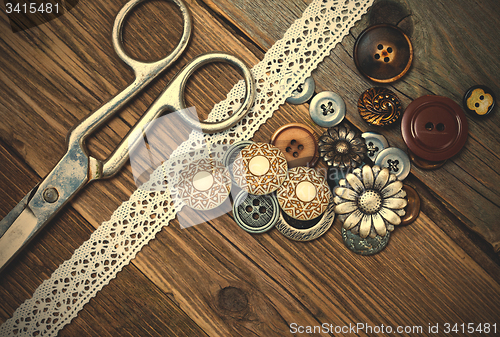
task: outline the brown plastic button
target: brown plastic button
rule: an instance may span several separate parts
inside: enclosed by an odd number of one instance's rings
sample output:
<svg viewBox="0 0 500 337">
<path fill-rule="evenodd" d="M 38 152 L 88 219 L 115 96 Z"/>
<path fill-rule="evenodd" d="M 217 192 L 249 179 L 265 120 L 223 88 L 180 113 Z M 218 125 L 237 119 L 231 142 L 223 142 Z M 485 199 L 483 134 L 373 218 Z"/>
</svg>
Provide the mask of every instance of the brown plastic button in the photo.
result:
<svg viewBox="0 0 500 337">
<path fill-rule="evenodd" d="M 421 169 L 428 170 L 432 170 L 437 169 L 441 167 L 445 164 L 447 160 L 440 161 L 436 162 L 428 161 L 418 157 L 412 152 L 409 149 L 408 152 L 411 162 L 416 166 Z"/>
<path fill-rule="evenodd" d="M 388 83 L 396 81 L 404 75 L 410 68 L 413 58 L 413 50 L 412 45 L 407 35 L 400 28 L 386 24 L 380 24 L 369 27 L 362 32 L 357 39 L 354 48 L 354 60 L 357 68 L 363 75 L 376 82 L 383 83 Z"/>
<path fill-rule="evenodd" d="M 362 93 L 358 101 L 358 111 L 363 119 L 369 124 L 377 126 L 384 126 L 391 125 L 399 119 L 402 113 L 402 105 L 397 95 L 389 89 L 381 87 L 375 87 L 369 89 Z"/>
<path fill-rule="evenodd" d="M 401 129 L 403 138 L 410 151 L 415 155 L 423 159 L 434 162 L 438 162 L 443 161 L 457 154 L 462 148 L 467 140 L 468 132 L 468 123 L 465 115 L 460 106 L 452 100 L 446 97 L 429 95 L 418 98 L 408 105 L 402 118 Z"/>
<path fill-rule="evenodd" d="M 406 193 L 408 203 L 405 209 L 406 213 L 401 219 L 401 225 L 407 225 L 415 221 L 419 215 L 420 211 L 420 199 L 418 193 L 412 187 L 407 185 L 403 185 L 403 189 Z"/>
<path fill-rule="evenodd" d="M 282 151 L 288 163 L 288 167 L 291 168 L 301 166 L 314 167 L 318 160 L 318 143 L 314 131 L 309 127 L 303 124 L 297 123 L 291 123 L 281 127 L 271 136 L 271 144 L 273 145 Z"/>
</svg>

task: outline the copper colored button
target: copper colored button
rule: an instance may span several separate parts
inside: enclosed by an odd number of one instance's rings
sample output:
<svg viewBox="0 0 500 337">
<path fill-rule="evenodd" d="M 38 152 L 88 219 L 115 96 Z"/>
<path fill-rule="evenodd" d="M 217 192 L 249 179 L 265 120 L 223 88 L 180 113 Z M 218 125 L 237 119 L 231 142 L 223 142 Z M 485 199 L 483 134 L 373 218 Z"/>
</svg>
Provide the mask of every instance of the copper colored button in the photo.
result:
<svg viewBox="0 0 500 337">
<path fill-rule="evenodd" d="M 407 225 L 415 221 L 419 215 L 420 211 L 420 199 L 418 193 L 411 187 L 407 185 L 403 185 L 403 189 L 406 193 L 408 203 L 405 209 L 406 213 L 401 219 L 401 225 Z"/>
<path fill-rule="evenodd" d="M 358 101 L 358 111 L 363 119 L 369 124 L 377 126 L 386 126 L 392 124 L 398 120 L 402 113 L 402 106 L 400 101 L 396 94 L 387 88 L 375 87 L 367 90 L 361 95 Z"/>
<path fill-rule="evenodd" d="M 401 129 L 403 138 L 410 151 L 420 158 L 430 161 L 436 162 L 445 160 L 457 154 L 462 148 L 467 140 L 468 132 L 468 124 L 464 113 L 459 105 L 447 97 L 428 95 L 418 98 L 408 105 L 403 116 L 401 124 Z"/>
<path fill-rule="evenodd" d="M 314 167 L 319 157 L 318 154 L 318 143 L 314 131 L 309 127 L 303 124 L 297 123 L 292 123 L 283 126 L 276 130 L 271 139 L 271 144 L 273 145 L 282 151 L 288 163 L 289 168 L 303 166 Z"/>
<path fill-rule="evenodd" d="M 416 166 L 421 169 L 428 170 L 432 170 L 437 169 L 441 167 L 445 164 L 447 160 L 440 161 L 436 162 L 428 161 L 418 157 L 413 153 L 409 150 L 408 149 L 408 153 L 412 163 Z"/>
<path fill-rule="evenodd" d="M 413 51 L 411 43 L 407 35 L 401 30 L 394 26 L 386 24 L 381 24 L 369 27 L 362 32 L 357 39 L 354 48 L 354 60 L 358 69 L 363 75 L 376 82 L 383 83 L 389 83 L 397 80 L 403 76 L 409 69 L 411 65 L 413 57 Z"/>
</svg>

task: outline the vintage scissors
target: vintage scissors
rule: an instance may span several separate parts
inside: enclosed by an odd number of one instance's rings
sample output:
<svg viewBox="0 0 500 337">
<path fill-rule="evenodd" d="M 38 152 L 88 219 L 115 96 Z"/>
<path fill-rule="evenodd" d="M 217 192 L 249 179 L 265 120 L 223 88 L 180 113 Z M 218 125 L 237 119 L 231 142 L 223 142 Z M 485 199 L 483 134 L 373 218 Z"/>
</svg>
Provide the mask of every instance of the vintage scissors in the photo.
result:
<svg viewBox="0 0 500 337">
<path fill-rule="evenodd" d="M 191 19 L 187 8 L 182 0 L 172 0 L 180 9 L 184 22 L 183 33 L 178 44 L 171 54 L 158 61 L 150 63 L 136 61 L 125 53 L 122 43 L 122 29 L 127 16 L 133 8 L 145 0 L 130 0 L 118 13 L 115 20 L 112 33 L 113 46 L 119 57 L 132 68 L 135 74 L 134 82 L 93 113 L 72 128 L 67 137 L 67 152 L 45 179 L 29 192 L 0 223 L 0 272 L 17 254 L 53 217 L 78 191 L 91 181 L 111 177 L 122 167 L 129 157 L 129 149 L 136 140 L 133 135 L 141 135 L 151 122 L 167 110 L 171 112 L 185 109 L 184 91 L 187 80 L 201 66 L 213 62 L 224 62 L 232 64 L 242 72 L 246 85 L 246 96 L 239 109 L 228 118 L 216 123 L 198 121 L 183 113 L 179 114 L 189 126 L 207 133 L 215 133 L 231 127 L 244 117 L 255 100 L 255 85 L 251 71 L 239 58 L 223 53 L 213 53 L 203 54 L 195 58 L 176 75 L 118 146 L 106 160 L 102 161 L 90 156 L 85 145 L 85 139 L 95 131 L 162 72 L 167 68 L 184 52 L 191 34 Z"/>
</svg>

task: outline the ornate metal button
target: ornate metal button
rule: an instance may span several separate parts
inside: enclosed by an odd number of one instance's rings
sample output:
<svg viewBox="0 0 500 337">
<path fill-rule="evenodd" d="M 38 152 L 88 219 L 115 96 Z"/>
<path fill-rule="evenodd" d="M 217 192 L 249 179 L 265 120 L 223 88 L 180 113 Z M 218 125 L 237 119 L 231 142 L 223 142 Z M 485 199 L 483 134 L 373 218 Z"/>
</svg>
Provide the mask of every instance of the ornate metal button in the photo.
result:
<svg viewBox="0 0 500 337">
<path fill-rule="evenodd" d="M 301 167 L 296 167 L 288 170 L 288 177 L 278 189 L 277 194 L 278 201 L 283 211 L 292 218 L 300 220 L 310 220 L 318 217 L 323 214 L 328 206 L 331 197 L 331 193 L 324 177 L 320 175 L 317 171 L 311 168 Z"/>
<path fill-rule="evenodd" d="M 366 132 L 361 135 L 365 140 L 367 147 L 367 157 L 373 162 L 374 162 L 378 154 L 383 150 L 389 146 L 387 139 L 381 134 L 376 132 Z"/>
<path fill-rule="evenodd" d="M 241 142 L 237 142 L 233 143 L 230 147 L 225 153 L 222 160 L 223 165 L 227 167 L 232 177 L 232 168 L 234 161 L 243 148 L 254 143 L 253 141 L 239 141 Z"/>
<path fill-rule="evenodd" d="M 322 127 L 326 128 L 335 126 L 339 124 L 344 119 L 346 111 L 346 107 L 344 102 L 342 98 L 337 94 L 333 92 L 329 91 L 323 91 L 316 95 L 312 100 L 310 104 L 309 111 L 311 118 L 313 122 Z"/>
<path fill-rule="evenodd" d="M 367 90 L 361 95 L 358 101 L 358 110 L 362 118 L 369 124 L 377 126 L 385 126 L 390 125 L 397 121 L 401 117 L 402 109 L 401 102 L 395 93 L 388 89 L 380 87 L 375 87 Z"/>
<path fill-rule="evenodd" d="M 463 98 L 463 106 L 465 111 L 473 115 L 480 116 L 484 116 L 489 114 L 493 109 L 495 105 L 496 101 L 495 95 L 491 89 L 485 86 L 481 85 L 475 85 L 467 90 L 467 91 Z"/>
<path fill-rule="evenodd" d="M 393 147 L 389 147 L 380 152 L 375 160 L 375 165 L 382 167 L 387 167 L 391 173 L 396 175 L 399 180 L 404 180 L 408 175 L 410 171 L 411 167 L 410 159 L 406 153 L 402 150 L 398 148 Z"/>
<path fill-rule="evenodd" d="M 344 123 L 329 129 L 319 138 L 319 147 L 320 157 L 330 166 L 343 168 L 346 167 L 352 167 L 354 168 L 361 165 L 367 153 L 367 147 L 364 138 L 360 137 L 359 133 L 354 130 L 346 123 Z"/>
<path fill-rule="evenodd" d="M 308 77 L 305 81 L 304 83 L 299 85 L 296 90 L 292 91 L 291 95 L 290 97 L 286 99 L 286 102 L 297 105 L 298 104 L 302 104 L 306 102 L 313 96 L 315 89 L 315 83 L 313 77 Z"/>
<path fill-rule="evenodd" d="M 389 232 L 393 231 L 395 225 L 401 224 L 401 216 L 405 215 L 404 207 L 407 205 L 406 194 L 402 188 L 404 184 L 395 177 L 387 168 L 381 168 L 376 165 L 372 167 L 365 165 L 362 169 L 358 168 L 351 173 L 347 174 L 346 179 L 339 180 L 339 186 L 334 189 L 334 195 L 335 211 L 344 223 L 342 227 L 363 238 L 369 236 L 374 238 L 378 235 L 384 237 Z"/>
<path fill-rule="evenodd" d="M 418 98 L 408 105 L 403 116 L 401 124 L 401 129 L 403 138 L 410 151 L 420 158 L 430 161 L 437 162 L 445 160 L 457 154 L 462 148 L 467 140 L 468 132 L 468 123 L 464 113 L 459 105 L 447 97 L 429 95 Z"/>
<path fill-rule="evenodd" d="M 244 230 L 251 233 L 262 233 L 267 231 L 274 227 L 278 220 L 280 212 L 278 202 L 274 194 L 262 195 L 259 196 L 250 194 L 242 190 L 236 197 L 233 206 L 233 213 L 236 223 Z"/>
<path fill-rule="evenodd" d="M 318 151 L 318 144 L 314 130 L 304 124 L 296 123 L 292 123 L 283 126 L 277 129 L 271 138 L 271 144 L 273 145 L 282 151 L 288 163 L 288 167 L 291 168 L 299 166 L 306 166 L 310 167 L 315 166 L 319 158 Z"/>
<path fill-rule="evenodd" d="M 418 193 L 411 186 L 407 185 L 403 185 L 403 189 L 407 196 L 408 205 L 405 208 L 406 213 L 401 219 L 401 225 L 405 225 L 409 224 L 413 222 L 418 218 L 420 211 L 420 199 Z"/>
<path fill-rule="evenodd" d="M 254 143 L 243 148 L 236 158 L 233 164 L 233 176 L 236 183 L 244 190 L 251 194 L 260 195 L 268 194 L 274 192 L 283 182 L 287 175 L 287 162 L 285 157 L 281 151 L 273 145 L 265 143 Z"/>
<path fill-rule="evenodd" d="M 388 83 L 396 81 L 404 75 L 410 68 L 413 58 L 413 50 L 412 45 L 407 35 L 398 27 L 386 24 L 379 24 L 367 28 L 360 34 L 355 43 L 353 57 L 357 68 L 363 75 L 376 82 L 383 83 Z"/>
<path fill-rule="evenodd" d="M 335 216 L 333 200 L 331 198 L 329 205 L 326 211 L 322 216 L 312 220 L 306 221 L 301 221 L 291 218 L 284 212 L 280 212 L 281 215 L 276 227 L 280 233 L 290 239 L 298 241 L 308 241 L 316 239 L 325 233 L 331 226 L 334 220 Z"/>
<path fill-rule="evenodd" d="M 428 161 L 424 159 L 418 157 L 413 153 L 409 150 L 408 149 L 408 154 L 412 163 L 419 168 L 426 170 L 430 170 L 437 169 L 441 167 L 445 164 L 447 160 L 445 160 L 437 162 Z"/>
<path fill-rule="evenodd" d="M 208 210 L 213 209 L 219 206 L 228 198 L 231 188 L 231 179 L 228 169 L 219 162 L 212 159 L 201 159 L 188 164 L 180 173 L 179 183 L 177 185 L 177 197 L 181 199 L 188 207 L 199 210 Z"/>
<path fill-rule="evenodd" d="M 377 236 L 373 238 L 370 237 L 362 238 L 358 235 L 353 233 L 345 228 L 341 228 L 341 233 L 343 241 L 347 248 L 357 254 L 368 256 L 378 253 L 384 249 L 387 245 L 389 241 L 390 237 L 390 232 L 387 232 L 385 236 Z"/>
</svg>

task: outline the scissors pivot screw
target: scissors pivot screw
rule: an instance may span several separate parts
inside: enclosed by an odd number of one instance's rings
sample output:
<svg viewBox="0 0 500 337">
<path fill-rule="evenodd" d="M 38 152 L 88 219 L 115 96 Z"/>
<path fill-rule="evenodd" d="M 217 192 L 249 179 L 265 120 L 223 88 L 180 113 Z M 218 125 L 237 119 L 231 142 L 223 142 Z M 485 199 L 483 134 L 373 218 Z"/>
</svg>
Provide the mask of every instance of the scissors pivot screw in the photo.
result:
<svg viewBox="0 0 500 337">
<path fill-rule="evenodd" d="M 56 189 L 52 187 L 51 188 L 47 188 L 43 193 L 43 197 L 46 202 L 53 203 L 57 201 L 59 197 L 59 195 Z"/>
</svg>

